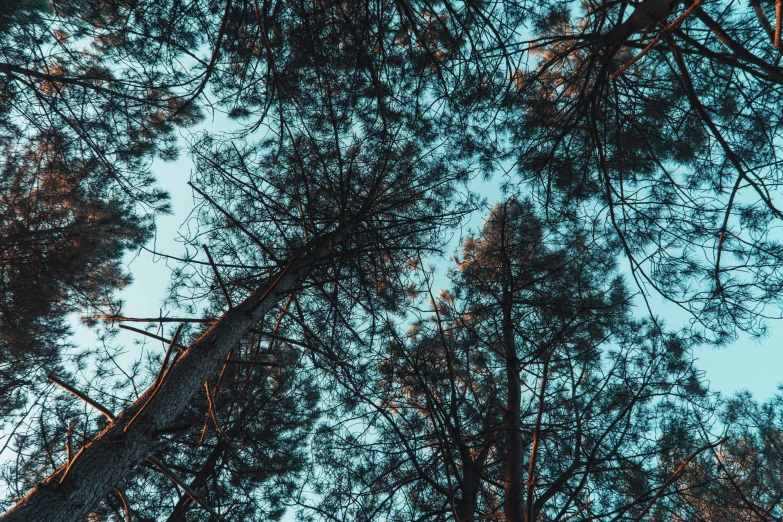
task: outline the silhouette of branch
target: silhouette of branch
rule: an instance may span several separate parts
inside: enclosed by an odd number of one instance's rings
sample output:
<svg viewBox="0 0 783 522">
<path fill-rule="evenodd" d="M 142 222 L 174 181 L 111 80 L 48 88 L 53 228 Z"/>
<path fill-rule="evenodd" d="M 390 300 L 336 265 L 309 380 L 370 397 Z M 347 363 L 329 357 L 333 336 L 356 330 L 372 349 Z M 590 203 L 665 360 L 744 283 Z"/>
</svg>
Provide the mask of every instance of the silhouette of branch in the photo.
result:
<svg viewBox="0 0 783 522">
<path fill-rule="evenodd" d="M 206 323 L 210 324 L 216 322 L 216 318 L 185 318 L 167 317 L 145 318 L 134 318 L 115 315 L 93 315 L 91 319 L 101 319 L 113 322 L 140 322 L 149 323 L 153 322 L 166 323 L 172 322 L 189 323 Z"/>
<path fill-rule="evenodd" d="M 202 245 L 217 281 L 220 287 L 227 304 L 229 310 L 233 310 L 233 305 L 226 287 L 219 273 L 212 257 L 207 246 L 206 245 Z"/>
<path fill-rule="evenodd" d="M 171 340 L 165 338 L 140 329 L 120 324 L 118 327 L 126 330 L 142 334 L 149 337 L 163 342 L 171 345 Z M 188 347 L 177 344 L 176 343 L 173 347 L 179 350 L 184 350 Z"/>
<path fill-rule="evenodd" d="M 113 413 L 108 409 L 68 384 L 48 373 L 47 379 L 65 389 L 91 406 L 99 411 L 110 420 L 114 419 Z"/>
</svg>

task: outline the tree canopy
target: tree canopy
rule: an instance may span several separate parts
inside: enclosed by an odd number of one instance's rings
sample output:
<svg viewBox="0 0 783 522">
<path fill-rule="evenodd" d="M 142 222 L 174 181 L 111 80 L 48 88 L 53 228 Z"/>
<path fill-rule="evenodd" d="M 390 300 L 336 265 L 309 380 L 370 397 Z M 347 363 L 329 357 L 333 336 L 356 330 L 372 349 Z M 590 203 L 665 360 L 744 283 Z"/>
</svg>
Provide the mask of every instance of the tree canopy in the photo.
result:
<svg viewBox="0 0 783 522">
<path fill-rule="evenodd" d="M 730 343 L 742 331 L 762 336 L 770 319 L 781 316 L 780 176 L 781 4 L 765 0 L 641 0 L 561 2 L 546 0 L 190 0 L 35 0 L 0 3 L 0 379 L 4 438 L 0 471 L 6 520 L 276 520 L 292 509 L 303 520 L 746 520 L 780 518 L 779 451 L 780 397 L 762 403 L 710 393 L 692 357 L 698 346 Z M 140 320 L 165 349 L 128 362 L 112 350 L 84 350 L 68 361 L 68 315 L 79 311 L 108 343 L 115 323 L 124 322 L 120 290 L 133 280 L 121 260 L 150 241 L 157 216 L 169 211 L 165 189 L 192 191 L 196 201 L 183 233 L 184 251 L 157 245 L 174 267 L 166 305 L 177 319 Z M 154 162 L 174 160 L 183 152 L 193 161 L 190 187 L 169 187 Z M 690 317 L 689 327 L 669 326 L 659 316 L 661 299 Z M 497 185 L 500 201 L 485 201 L 482 184 Z"/>
</svg>

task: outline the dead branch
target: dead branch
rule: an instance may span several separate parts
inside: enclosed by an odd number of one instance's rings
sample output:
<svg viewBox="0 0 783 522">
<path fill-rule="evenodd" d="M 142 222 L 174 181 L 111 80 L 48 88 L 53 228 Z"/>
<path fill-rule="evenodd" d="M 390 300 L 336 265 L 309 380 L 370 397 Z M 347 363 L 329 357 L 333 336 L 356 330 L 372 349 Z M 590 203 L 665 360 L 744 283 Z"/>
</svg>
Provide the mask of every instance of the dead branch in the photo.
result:
<svg viewBox="0 0 783 522">
<path fill-rule="evenodd" d="M 239 359 L 230 359 L 226 361 L 228 364 L 249 365 L 255 365 L 269 367 L 283 367 L 283 365 L 274 362 L 264 361 L 251 360 Z"/>
<path fill-rule="evenodd" d="M 67 429 L 66 450 L 66 458 L 69 463 L 72 458 L 72 436 L 73 422 L 69 422 Z"/>
<path fill-rule="evenodd" d="M 125 495 L 120 489 L 116 488 L 114 490 L 117 494 L 121 501 L 126 515 L 126 522 L 132 522 L 130 509 L 129 504 Z"/>
<path fill-rule="evenodd" d="M 213 422 L 218 433 L 225 441 L 230 443 L 230 439 L 225 435 L 220 426 L 217 419 L 213 401 L 212 400 L 212 395 L 210 394 L 210 390 L 208 381 L 205 381 L 206 396 L 207 396 L 209 414 Z"/>
<path fill-rule="evenodd" d="M 230 296 L 224 283 L 220 275 L 212 257 L 207 246 L 206 245 L 202 245 L 212 269 L 216 279 L 220 287 L 227 304 L 229 310 L 233 310 L 233 305 Z"/>
<path fill-rule="evenodd" d="M 91 406 L 99 411 L 110 420 L 114 419 L 113 413 L 108 409 L 71 386 L 50 374 L 47 374 L 47 379 L 65 389 Z"/>
<path fill-rule="evenodd" d="M 202 323 L 211 324 L 218 320 L 214 318 L 183 318 L 167 317 L 145 318 L 133 318 L 115 315 L 93 315 L 91 319 L 101 319 L 113 322 L 133 322 L 154 323 L 152 322 L 165 323 L 175 322 L 184 323 Z"/>
<path fill-rule="evenodd" d="M 120 324 L 118 327 L 126 330 L 142 334 L 153 339 L 161 341 L 168 344 L 171 344 L 171 340 L 165 338 L 151 333 L 144 330 Z M 188 347 L 177 344 L 176 343 L 173 347 L 179 350 L 184 350 Z"/>
<path fill-rule="evenodd" d="M 775 39 L 775 32 L 766 15 L 761 4 L 761 0 L 751 0 L 750 4 L 753 9 L 760 24 L 774 45 Z"/>
</svg>

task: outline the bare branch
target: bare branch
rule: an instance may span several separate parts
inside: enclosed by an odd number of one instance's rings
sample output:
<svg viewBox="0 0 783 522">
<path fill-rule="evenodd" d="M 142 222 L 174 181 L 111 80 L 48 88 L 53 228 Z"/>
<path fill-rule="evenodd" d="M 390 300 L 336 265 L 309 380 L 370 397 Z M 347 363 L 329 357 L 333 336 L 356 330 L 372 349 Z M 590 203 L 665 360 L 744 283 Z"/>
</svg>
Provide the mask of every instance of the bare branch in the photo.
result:
<svg viewBox="0 0 783 522">
<path fill-rule="evenodd" d="M 184 481 L 180 480 L 176 474 L 162 461 L 154 456 L 151 456 L 146 459 L 155 466 L 166 476 L 179 487 L 185 491 L 196 503 L 204 509 L 219 522 L 224 522 L 222 518 L 209 506 L 202 500 L 196 494 Z"/>
<path fill-rule="evenodd" d="M 227 304 L 229 310 L 233 310 L 233 305 L 230 296 L 224 283 L 219 273 L 212 257 L 207 246 L 206 245 L 202 245 L 212 269 L 216 279 L 220 287 Z"/>
<path fill-rule="evenodd" d="M 111 421 L 115 418 L 113 414 L 110 410 L 71 386 L 50 374 L 47 374 L 47 379 L 65 389 L 91 406 L 99 411 Z"/>
<path fill-rule="evenodd" d="M 101 319 L 113 322 L 133 322 L 154 323 L 152 322 L 165 323 L 175 322 L 184 323 L 202 323 L 211 324 L 218 320 L 214 318 L 185 318 L 167 317 L 145 318 L 134 318 L 115 315 L 93 315 L 91 319 Z"/>
<path fill-rule="evenodd" d="M 144 330 L 120 324 L 118 327 L 127 330 L 132 331 L 163 342 L 169 344 L 171 344 L 172 341 L 163 337 L 151 333 Z M 188 347 L 178 344 L 174 344 L 174 347 L 179 350 L 184 350 Z"/>
</svg>

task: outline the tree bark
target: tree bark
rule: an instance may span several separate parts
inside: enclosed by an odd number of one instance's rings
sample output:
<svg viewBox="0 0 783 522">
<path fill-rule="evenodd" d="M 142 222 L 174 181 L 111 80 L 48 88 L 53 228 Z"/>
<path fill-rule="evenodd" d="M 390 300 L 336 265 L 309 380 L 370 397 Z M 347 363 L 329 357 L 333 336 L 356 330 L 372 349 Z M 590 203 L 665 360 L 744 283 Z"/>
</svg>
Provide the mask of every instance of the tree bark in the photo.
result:
<svg viewBox="0 0 783 522">
<path fill-rule="evenodd" d="M 278 275 L 270 285 L 259 288 L 234 309 L 227 312 L 208 330 L 188 348 L 171 369 L 154 397 L 141 415 L 133 423 L 129 422 L 153 394 L 153 386 L 128 408 L 117 416 L 94 440 L 86 444 L 72 461 L 70 468 L 65 464 L 35 487 L 0 519 L 3 522 L 70 522 L 83 520 L 94 506 L 117 486 L 124 476 L 154 452 L 158 444 L 161 432 L 169 426 L 197 392 L 204 389 L 203 383 L 219 372 L 230 350 L 236 346 L 247 332 L 281 299 L 289 295 L 309 272 L 316 261 L 322 260 L 329 254 L 332 245 L 342 242 L 346 232 L 338 231 L 323 237 L 319 247 L 310 250 L 311 255 L 297 256 Z"/>
</svg>

